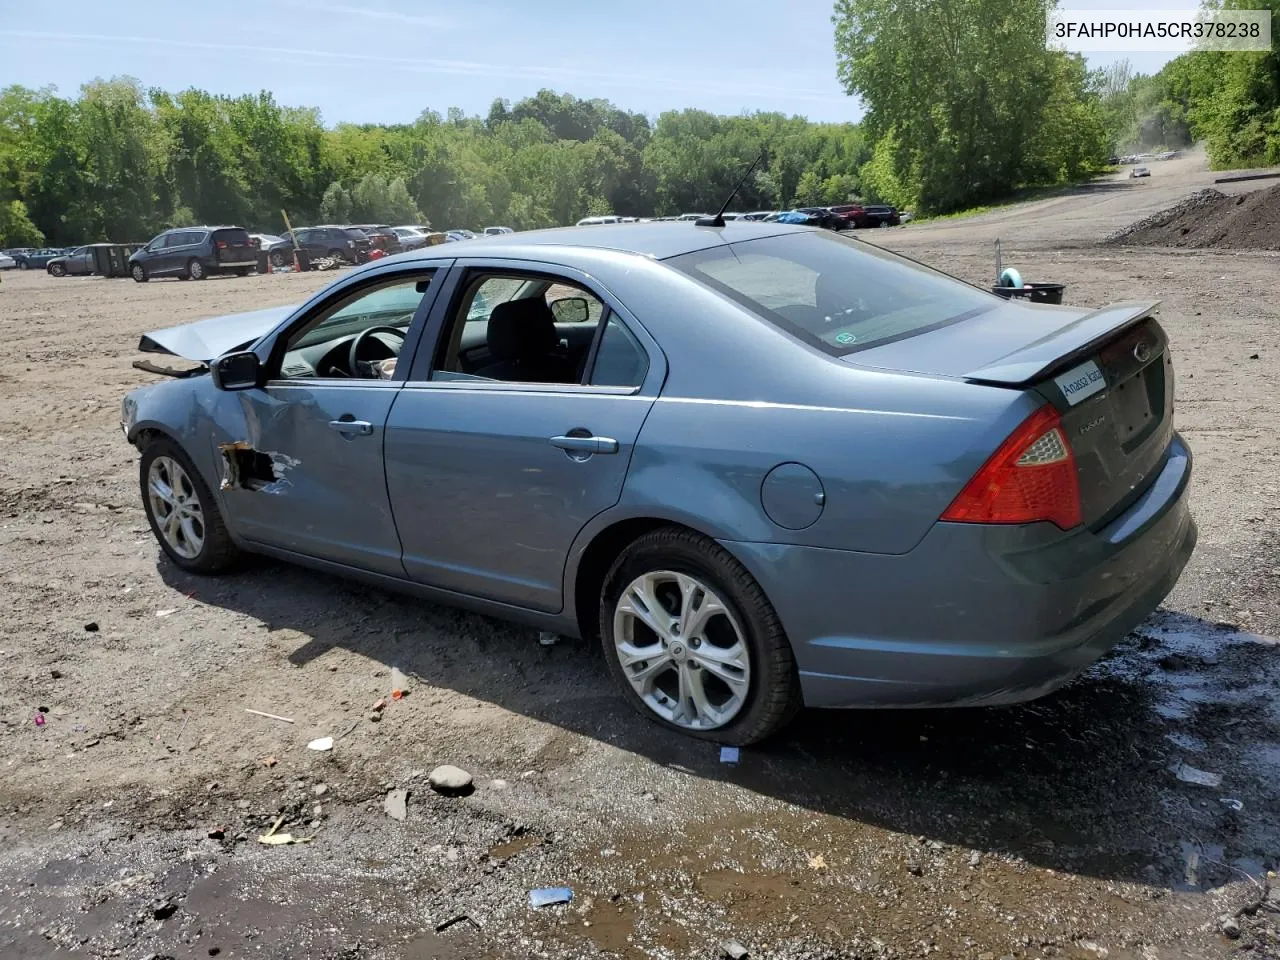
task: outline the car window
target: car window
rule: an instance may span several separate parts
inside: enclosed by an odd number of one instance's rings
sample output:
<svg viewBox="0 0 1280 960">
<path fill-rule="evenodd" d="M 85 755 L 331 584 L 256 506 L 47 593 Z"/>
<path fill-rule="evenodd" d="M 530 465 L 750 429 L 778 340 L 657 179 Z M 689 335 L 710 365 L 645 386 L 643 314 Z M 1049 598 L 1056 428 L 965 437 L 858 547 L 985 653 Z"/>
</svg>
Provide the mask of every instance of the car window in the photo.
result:
<svg viewBox="0 0 1280 960">
<path fill-rule="evenodd" d="M 666 262 L 807 342 L 831 354 L 841 355 L 939 327 L 997 307 L 1000 301 L 991 294 L 879 248 L 822 230 L 743 241 L 671 258 Z"/>
<path fill-rule="evenodd" d="M 577 284 L 553 277 L 503 274 L 474 274 L 462 289 L 450 312 L 452 318 L 431 374 L 432 380 L 481 379 L 508 382 L 581 384 L 602 319 L 608 317 L 607 307 L 589 290 Z"/>
<path fill-rule="evenodd" d="M 649 361 L 647 353 L 639 342 L 616 315 L 611 315 L 604 328 L 594 361 L 589 383 L 600 386 L 638 386 L 642 384 L 648 371 Z"/>
<path fill-rule="evenodd" d="M 281 367 L 281 376 L 288 377 L 368 376 L 363 372 L 350 370 L 348 361 L 351 338 L 373 327 L 390 327 L 406 333 L 429 287 L 434 271 L 420 271 L 409 277 L 385 282 L 325 304 L 299 328 L 290 333 Z M 381 345 L 389 348 L 383 356 L 368 356 L 363 359 L 380 360 L 394 359 L 403 340 L 389 335 L 378 340 Z M 393 365 L 385 368 L 383 375 L 389 378 L 395 369 Z M 373 344 L 375 351 L 382 349 L 378 344 Z"/>
</svg>

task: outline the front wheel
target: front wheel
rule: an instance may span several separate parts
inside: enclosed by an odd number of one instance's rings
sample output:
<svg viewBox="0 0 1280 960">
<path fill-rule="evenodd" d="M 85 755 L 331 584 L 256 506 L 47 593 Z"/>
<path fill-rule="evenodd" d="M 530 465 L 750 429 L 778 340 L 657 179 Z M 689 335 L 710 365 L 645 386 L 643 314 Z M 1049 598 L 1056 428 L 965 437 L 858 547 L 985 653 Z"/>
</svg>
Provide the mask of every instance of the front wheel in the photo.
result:
<svg viewBox="0 0 1280 960">
<path fill-rule="evenodd" d="M 773 607 L 749 572 L 716 542 L 690 531 L 671 528 L 648 533 L 628 547 L 610 569 L 602 589 L 600 629 L 606 659 L 627 700 L 640 712 L 670 728 L 702 739 L 743 746 L 763 739 L 783 728 L 802 705 L 798 675 L 790 644 Z"/>
<path fill-rule="evenodd" d="M 140 263 L 135 263 L 131 268 L 131 275 L 135 282 L 142 283 L 147 282 L 148 278 L 145 268 Z"/>
<path fill-rule="evenodd" d="M 55 263 L 48 265 L 47 269 L 49 274 L 55 277 L 66 277 L 67 271 L 66 265 Z"/>
<path fill-rule="evenodd" d="M 335 248 L 328 251 L 326 255 L 329 258 L 343 262 L 347 259 L 346 258 L 342 251 Z"/>
<path fill-rule="evenodd" d="M 29 264 L 24 260 L 18 262 L 18 269 L 25 270 L 29 269 Z"/>
<path fill-rule="evenodd" d="M 163 550 L 176 565 L 190 572 L 206 574 L 218 573 L 234 564 L 240 555 L 227 530 L 214 497 L 187 455 L 177 443 L 165 436 L 146 444 L 140 462 L 140 486 L 145 511 L 152 530 Z"/>
<path fill-rule="evenodd" d="M 187 269 L 187 276 L 193 280 L 202 280 L 206 278 L 206 270 L 202 262 L 197 259 L 192 259 L 189 263 Z"/>
</svg>

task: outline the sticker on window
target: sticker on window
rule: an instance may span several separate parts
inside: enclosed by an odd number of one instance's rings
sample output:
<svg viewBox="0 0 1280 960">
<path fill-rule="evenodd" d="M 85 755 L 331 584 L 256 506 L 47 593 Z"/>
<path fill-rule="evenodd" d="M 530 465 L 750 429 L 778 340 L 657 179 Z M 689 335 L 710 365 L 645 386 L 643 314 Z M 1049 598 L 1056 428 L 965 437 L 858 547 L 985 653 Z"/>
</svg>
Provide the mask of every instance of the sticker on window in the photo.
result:
<svg viewBox="0 0 1280 960">
<path fill-rule="evenodd" d="M 847 332 L 843 332 L 836 335 L 835 341 L 840 344 L 845 345 L 853 343 L 857 340 L 854 334 Z"/>
</svg>

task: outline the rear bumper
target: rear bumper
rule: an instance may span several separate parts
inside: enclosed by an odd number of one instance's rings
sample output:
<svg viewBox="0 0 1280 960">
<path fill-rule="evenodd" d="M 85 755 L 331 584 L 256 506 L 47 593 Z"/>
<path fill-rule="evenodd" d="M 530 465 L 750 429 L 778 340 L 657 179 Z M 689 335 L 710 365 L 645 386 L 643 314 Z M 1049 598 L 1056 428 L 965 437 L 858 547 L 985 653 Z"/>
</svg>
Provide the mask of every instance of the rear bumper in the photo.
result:
<svg viewBox="0 0 1280 960">
<path fill-rule="evenodd" d="M 940 523 L 909 554 L 885 555 L 771 544 L 724 542 L 752 573 L 772 600 L 791 641 L 800 671 L 805 704 L 814 707 L 923 707 L 1004 704 L 1028 700 L 1046 694 L 1081 673 L 1145 619 L 1171 591 L 1193 551 L 1198 533 L 1186 503 L 1192 456 L 1176 435 L 1160 474 L 1141 498 L 1107 527 L 1066 537 L 1049 525 L 1009 527 Z"/>
</svg>

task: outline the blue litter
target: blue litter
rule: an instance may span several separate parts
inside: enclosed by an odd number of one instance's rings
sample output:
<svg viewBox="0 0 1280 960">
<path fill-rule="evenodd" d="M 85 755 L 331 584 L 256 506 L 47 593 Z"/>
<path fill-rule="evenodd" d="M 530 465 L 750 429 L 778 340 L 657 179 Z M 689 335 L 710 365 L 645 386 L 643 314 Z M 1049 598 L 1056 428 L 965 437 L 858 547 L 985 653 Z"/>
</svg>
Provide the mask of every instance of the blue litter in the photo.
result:
<svg viewBox="0 0 1280 960">
<path fill-rule="evenodd" d="M 722 746 L 720 754 L 720 762 L 733 764 L 739 762 L 740 752 L 739 747 L 729 746 Z"/>
<path fill-rule="evenodd" d="M 571 889 L 566 887 L 531 889 L 529 897 L 531 907 L 536 908 L 557 904 L 570 902 L 573 898 L 573 893 Z"/>
</svg>

